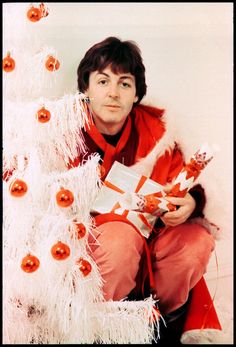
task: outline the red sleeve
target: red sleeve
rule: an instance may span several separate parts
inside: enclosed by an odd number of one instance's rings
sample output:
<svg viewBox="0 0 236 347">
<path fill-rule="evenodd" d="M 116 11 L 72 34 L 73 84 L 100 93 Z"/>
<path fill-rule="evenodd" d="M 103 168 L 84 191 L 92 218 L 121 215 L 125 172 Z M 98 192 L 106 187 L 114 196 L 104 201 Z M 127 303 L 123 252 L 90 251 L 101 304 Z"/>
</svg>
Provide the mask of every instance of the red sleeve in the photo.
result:
<svg viewBox="0 0 236 347">
<path fill-rule="evenodd" d="M 158 160 L 154 168 L 151 178 L 164 186 L 166 183 L 171 183 L 173 180 L 179 173 L 182 170 L 184 163 L 183 157 L 180 150 L 176 146 L 171 153 L 167 152 Z M 204 217 L 203 211 L 206 203 L 206 198 L 205 193 L 203 188 L 199 183 L 190 189 L 189 192 L 196 202 L 196 206 L 195 209 L 189 218 L 200 217 Z"/>
<path fill-rule="evenodd" d="M 178 147 L 176 146 L 173 151 L 172 155 L 171 162 L 168 174 L 167 181 L 168 183 L 172 182 L 175 177 L 179 174 L 182 169 L 184 165 L 184 162 L 182 154 Z"/>
<path fill-rule="evenodd" d="M 160 157 L 155 165 L 152 173 L 151 178 L 160 184 L 164 185 L 168 183 L 171 183 L 173 179 L 177 176 L 183 167 L 184 163 L 183 157 L 180 150 L 179 150 L 177 146 L 175 146 L 175 148 L 171 151 L 166 151 L 164 155 Z"/>
</svg>

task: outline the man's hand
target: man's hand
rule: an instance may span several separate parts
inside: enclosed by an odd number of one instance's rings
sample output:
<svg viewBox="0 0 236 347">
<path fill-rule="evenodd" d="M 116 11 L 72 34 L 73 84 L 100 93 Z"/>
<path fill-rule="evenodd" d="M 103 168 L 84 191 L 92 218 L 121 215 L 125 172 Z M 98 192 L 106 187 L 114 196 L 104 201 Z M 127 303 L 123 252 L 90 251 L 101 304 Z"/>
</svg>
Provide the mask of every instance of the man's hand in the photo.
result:
<svg viewBox="0 0 236 347">
<path fill-rule="evenodd" d="M 166 197 L 166 201 L 167 200 L 171 203 L 179 207 L 176 211 L 168 212 L 167 212 L 162 216 L 160 217 L 164 224 L 168 226 L 175 226 L 185 222 L 189 217 L 195 209 L 196 203 L 193 197 L 188 193 L 183 198 L 171 197 Z"/>
</svg>

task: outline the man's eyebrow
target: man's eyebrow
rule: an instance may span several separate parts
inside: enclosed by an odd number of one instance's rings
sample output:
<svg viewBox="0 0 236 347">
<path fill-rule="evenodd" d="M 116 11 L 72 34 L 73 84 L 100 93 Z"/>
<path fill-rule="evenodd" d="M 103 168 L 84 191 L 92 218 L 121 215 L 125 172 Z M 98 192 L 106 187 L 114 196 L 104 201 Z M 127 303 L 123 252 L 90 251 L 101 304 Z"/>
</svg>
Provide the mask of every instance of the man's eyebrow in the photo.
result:
<svg viewBox="0 0 236 347">
<path fill-rule="evenodd" d="M 129 79 L 133 81 L 134 81 L 134 80 L 133 76 L 128 75 L 124 75 L 119 78 L 121 79 Z"/>
<path fill-rule="evenodd" d="M 107 77 L 111 77 L 109 75 L 103 72 L 97 72 L 97 75 L 105 75 Z"/>
<path fill-rule="evenodd" d="M 134 79 L 132 75 L 123 75 L 119 78 L 122 79 L 129 79 L 133 81 L 134 81 Z M 97 72 L 97 75 L 103 75 L 109 78 L 110 78 L 109 74 L 108 74 L 104 72 Z"/>
</svg>

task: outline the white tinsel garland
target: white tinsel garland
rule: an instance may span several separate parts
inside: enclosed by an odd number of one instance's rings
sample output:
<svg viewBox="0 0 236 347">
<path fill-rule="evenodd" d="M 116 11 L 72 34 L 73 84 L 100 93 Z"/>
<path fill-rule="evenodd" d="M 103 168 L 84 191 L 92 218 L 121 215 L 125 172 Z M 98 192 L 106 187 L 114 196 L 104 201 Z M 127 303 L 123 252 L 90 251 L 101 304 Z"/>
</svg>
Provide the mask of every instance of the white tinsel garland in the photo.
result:
<svg viewBox="0 0 236 347">
<path fill-rule="evenodd" d="M 83 95 L 80 93 L 66 95 L 58 100 L 51 101 L 41 98 L 33 102 L 11 102 L 7 101 L 4 103 L 3 120 L 4 167 L 4 169 L 13 169 L 18 155 L 24 156 L 27 158 L 32 157 L 32 162 L 34 154 L 38 156 L 43 172 L 48 173 L 54 170 L 66 170 L 66 165 L 80 154 L 85 152 L 85 147 L 82 136 L 81 129 L 87 122 L 87 117 L 82 100 Z M 50 110 L 51 118 L 48 123 L 41 123 L 37 121 L 36 114 L 43 104 L 46 109 Z"/>
<path fill-rule="evenodd" d="M 46 95 L 51 92 L 56 85 L 58 76 L 61 72 L 61 65 L 58 70 L 52 71 L 48 71 L 45 65 L 48 58 L 52 56 L 60 62 L 60 58 L 55 49 L 43 45 L 37 52 L 33 54 L 27 50 L 20 51 L 15 47 L 11 48 L 7 48 L 7 52 L 10 52 L 11 58 L 13 58 L 15 62 L 15 67 L 13 71 L 9 73 L 3 71 L 3 84 L 4 94 L 7 99 L 12 101 L 23 100 L 31 101 L 44 93 Z M 30 75 L 30 79 L 25 77 Z"/>
<path fill-rule="evenodd" d="M 34 186 L 30 186 L 28 194 L 21 199 L 13 198 L 9 195 L 8 190 L 11 181 L 4 185 L 4 194 L 6 205 L 6 213 L 4 233 L 5 246 L 4 253 L 5 264 L 4 273 L 4 314 L 5 318 L 4 333 L 6 343 L 91 343 L 95 342 L 110 343 L 150 343 L 154 337 L 154 326 L 149 317 L 158 314 L 153 310 L 154 300 L 135 302 L 105 302 L 101 291 L 102 281 L 96 265 L 89 255 L 87 247 L 87 235 L 79 241 L 71 232 L 74 218 L 85 225 L 87 230 L 93 227 L 89 214 L 91 202 L 95 199 L 99 185 L 97 167 L 100 156 L 92 156 L 84 165 L 65 172 L 52 173 L 48 175 L 42 175 L 41 180 L 37 182 L 42 188 L 34 191 Z M 75 193 L 75 204 L 73 208 L 64 209 L 57 206 L 55 202 L 55 193 L 61 184 L 65 185 Z M 29 251 L 40 259 L 40 268 L 33 273 L 27 274 L 20 269 L 21 258 Z M 69 245 L 71 252 L 70 257 L 63 261 L 56 261 L 51 254 L 51 248 L 59 239 Z M 85 278 L 75 262 L 81 257 L 92 265 L 92 271 Z M 156 317 L 156 325 L 160 318 Z M 16 332 L 20 326 L 20 333 Z"/>
<path fill-rule="evenodd" d="M 103 343 L 124 344 L 128 343 L 133 344 L 148 344 L 152 343 L 152 340 L 158 341 L 159 337 L 159 319 L 163 319 L 154 308 L 156 301 L 151 297 L 150 297 L 142 301 L 124 301 L 116 302 L 110 301 L 106 303 L 99 303 L 96 305 L 99 313 L 94 316 L 95 323 L 93 329 L 97 338 L 98 343 Z M 96 322 L 99 317 L 101 318 Z"/>
<path fill-rule="evenodd" d="M 39 7 L 39 5 L 27 3 L 9 3 L 3 5 L 3 55 L 6 56 L 8 52 L 15 61 L 15 69 L 9 73 L 3 72 L 3 84 L 4 96 L 11 100 L 15 101 L 26 100 L 30 101 L 38 97 L 44 93 L 46 95 L 52 91 L 52 87 L 55 87 L 58 75 L 60 74 L 61 70 L 50 72 L 45 68 L 45 63 L 48 56 L 52 55 L 56 58 L 58 58 L 57 52 L 54 48 L 46 46 L 43 40 L 43 36 L 38 33 L 43 30 L 48 19 L 46 16 L 37 22 L 31 22 L 27 17 L 28 10 L 33 6 Z"/>
<path fill-rule="evenodd" d="M 15 172 L 13 177 L 4 187 L 5 216 L 4 221 L 4 258 L 5 262 L 4 275 L 4 309 L 7 318 L 5 326 L 6 336 L 10 336 L 15 341 L 10 332 L 15 329 L 11 322 L 14 316 L 14 322 L 20 321 L 24 323 L 21 330 L 21 334 L 17 335 L 17 341 L 27 343 L 34 339 L 48 339 L 48 327 L 67 334 L 70 327 L 71 321 L 77 320 L 80 310 L 84 309 L 89 303 L 103 300 L 101 288 L 102 282 L 99 272 L 95 264 L 88 254 L 86 246 L 88 233 L 83 239 L 79 240 L 71 233 L 73 220 L 83 223 L 88 231 L 92 224 L 90 216 L 89 201 L 93 200 L 99 185 L 99 180 L 97 168 L 99 156 L 92 156 L 85 165 L 68 171 L 64 173 L 51 173 L 50 177 L 44 175 L 33 185 L 29 185 L 26 195 L 21 198 L 13 198 L 9 192 L 9 187 L 19 172 Z M 55 196 L 58 185 L 67 183 L 76 197 L 73 208 L 64 209 L 57 206 Z M 28 253 L 37 256 L 40 261 L 40 268 L 32 274 L 25 273 L 20 269 L 21 259 Z M 51 254 L 51 248 L 59 239 L 70 247 L 71 253 L 70 257 L 64 261 L 56 261 Z M 92 270 L 88 277 L 84 278 L 76 262 L 81 257 L 92 265 Z M 31 323 L 34 315 L 35 324 Z M 52 185 L 56 190 L 50 190 Z M 87 179 L 91 183 L 86 185 Z M 32 315 L 28 311 L 33 310 Z M 40 190 L 37 185 L 41 186 Z M 12 317 L 8 316 L 12 313 Z"/>
<path fill-rule="evenodd" d="M 30 234 L 36 245 L 38 241 L 35 229 L 44 227 L 44 232 L 42 231 L 40 235 L 46 238 L 48 234 L 48 225 L 52 233 L 59 220 L 61 225 L 71 223 L 72 219 L 76 218 L 78 222 L 81 220 L 86 224 L 91 223 L 90 218 L 90 205 L 94 200 L 98 191 L 100 183 L 97 169 L 99 160 L 99 155 L 94 155 L 83 165 L 65 172 L 53 172 L 49 175 L 42 174 L 38 169 L 34 174 L 30 165 L 23 171 L 16 170 L 8 182 L 3 184 L 4 191 L 4 227 L 7 239 L 8 247 L 16 245 L 15 238 L 20 242 L 26 244 Z M 57 205 L 56 200 L 56 194 L 60 189 L 61 185 L 70 190 L 74 193 L 75 200 L 72 206 L 65 209 Z M 14 198 L 9 192 L 11 185 L 17 177 L 27 182 L 28 189 L 27 193 L 21 198 Z M 56 229 L 57 236 L 61 236 L 57 231 Z M 53 222 L 53 229 L 51 226 Z"/>
</svg>

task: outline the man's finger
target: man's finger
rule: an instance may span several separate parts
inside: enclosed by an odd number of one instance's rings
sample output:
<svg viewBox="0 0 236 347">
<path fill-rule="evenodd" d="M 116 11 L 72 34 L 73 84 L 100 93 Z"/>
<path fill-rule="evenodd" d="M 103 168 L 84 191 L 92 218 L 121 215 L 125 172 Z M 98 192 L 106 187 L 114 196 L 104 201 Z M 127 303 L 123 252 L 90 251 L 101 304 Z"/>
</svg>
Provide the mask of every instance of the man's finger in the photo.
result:
<svg viewBox="0 0 236 347">
<path fill-rule="evenodd" d="M 171 203 L 175 205 L 181 206 L 185 204 L 185 199 L 183 198 L 174 197 L 170 197 L 166 196 L 165 199 Z"/>
</svg>

